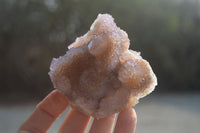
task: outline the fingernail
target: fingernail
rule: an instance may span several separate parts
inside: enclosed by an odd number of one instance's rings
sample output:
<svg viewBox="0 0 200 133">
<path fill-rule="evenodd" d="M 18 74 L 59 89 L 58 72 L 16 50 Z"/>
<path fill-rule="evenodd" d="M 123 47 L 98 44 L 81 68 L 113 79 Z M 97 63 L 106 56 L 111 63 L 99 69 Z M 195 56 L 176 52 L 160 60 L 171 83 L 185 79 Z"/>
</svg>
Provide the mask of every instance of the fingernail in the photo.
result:
<svg viewBox="0 0 200 133">
<path fill-rule="evenodd" d="M 17 133 L 31 133 L 31 132 L 23 130 L 21 130 Z"/>
</svg>

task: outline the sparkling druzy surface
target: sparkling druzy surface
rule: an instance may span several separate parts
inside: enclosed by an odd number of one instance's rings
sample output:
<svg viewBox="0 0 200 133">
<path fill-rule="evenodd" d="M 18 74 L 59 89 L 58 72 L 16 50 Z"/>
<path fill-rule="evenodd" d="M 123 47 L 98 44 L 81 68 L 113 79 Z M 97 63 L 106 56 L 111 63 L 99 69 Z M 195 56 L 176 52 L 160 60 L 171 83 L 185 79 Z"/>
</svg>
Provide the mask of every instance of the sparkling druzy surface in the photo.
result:
<svg viewBox="0 0 200 133">
<path fill-rule="evenodd" d="M 90 115 L 96 118 L 101 118 L 120 111 L 127 107 L 133 106 L 138 103 L 138 100 L 143 97 L 152 92 L 157 84 L 157 79 L 148 62 L 141 57 L 139 52 L 136 52 L 128 49 L 130 44 L 127 33 L 118 27 L 117 27 L 112 16 L 105 14 L 99 14 L 89 31 L 85 35 L 78 38 L 70 45 L 68 50 L 65 55 L 58 58 L 54 58 L 52 61 L 49 74 L 55 88 L 59 89 L 67 98 L 72 107 L 88 115 Z"/>
</svg>

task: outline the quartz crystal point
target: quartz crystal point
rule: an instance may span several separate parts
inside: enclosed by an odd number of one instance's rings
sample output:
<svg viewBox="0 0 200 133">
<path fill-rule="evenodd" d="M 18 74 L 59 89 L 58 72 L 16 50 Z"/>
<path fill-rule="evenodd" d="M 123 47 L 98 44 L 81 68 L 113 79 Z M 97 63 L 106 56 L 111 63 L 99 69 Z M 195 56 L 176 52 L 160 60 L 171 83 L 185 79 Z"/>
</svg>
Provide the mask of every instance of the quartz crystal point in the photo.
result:
<svg viewBox="0 0 200 133">
<path fill-rule="evenodd" d="M 66 96 L 71 107 L 76 109 L 86 114 L 94 117 L 98 119 L 112 114 L 121 111 L 125 108 L 133 106 L 137 104 L 139 99 L 152 92 L 157 84 L 157 79 L 148 62 L 141 57 L 139 52 L 133 51 L 128 49 L 130 44 L 127 33 L 116 26 L 115 22 L 111 15 L 107 14 L 99 14 L 97 18 L 92 25 L 89 31 L 85 35 L 78 38 L 68 47 L 69 49 L 64 56 L 60 56 L 59 58 L 53 58 L 50 68 L 49 74 L 55 88 L 61 91 Z"/>
</svg>

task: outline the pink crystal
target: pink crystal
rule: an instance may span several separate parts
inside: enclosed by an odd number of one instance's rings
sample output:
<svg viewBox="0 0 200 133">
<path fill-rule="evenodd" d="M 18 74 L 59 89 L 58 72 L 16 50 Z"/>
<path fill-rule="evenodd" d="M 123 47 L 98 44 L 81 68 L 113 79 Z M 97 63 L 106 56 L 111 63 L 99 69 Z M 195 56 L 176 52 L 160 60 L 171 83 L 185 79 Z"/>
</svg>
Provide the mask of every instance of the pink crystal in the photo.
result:
<svg viewBox="0 0 200 133">
<path fill-rule="evenodd" d="M 53 60 L 52 61 L 49 74 L 55 88 L 61 91 L 67 98 L 72 107 L 88 115 L 90 115 L 96 118 L 101 118 L 120 111 L 127 107 L 133 106 L 138 103 L 138 100 L 143 97 L 152 92 L 157 84 L 157 79 L 148 62 L 141 57 L 139 53 L 128 49 L 130 44 L 127 33 L 118 27 L 117 27 L 111 15 L 107 14 L 99 14 L 89 31 L 84 36 L 77 38 L 75 42 L 70 45 L 68 50 L 65 55 Z"/>
</svg>

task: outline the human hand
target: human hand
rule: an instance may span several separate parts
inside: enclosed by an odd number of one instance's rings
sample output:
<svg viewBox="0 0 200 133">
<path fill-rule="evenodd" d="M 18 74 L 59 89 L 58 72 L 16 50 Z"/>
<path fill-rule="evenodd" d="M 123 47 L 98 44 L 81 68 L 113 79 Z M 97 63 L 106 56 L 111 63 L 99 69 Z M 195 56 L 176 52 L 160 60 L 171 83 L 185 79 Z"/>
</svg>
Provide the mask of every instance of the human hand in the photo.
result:
<svg viewBox="0 0 200 133">
<path fill-rule="evenodd" d="M 53 123 L 66 108 L 67 108 L 68 104 L 66 97 L 59 92 L 58 90 L 54 90 L 41 102 L 38 104 L 33 112 L 29 117 L 21 126 L 19 129 L 18 133 L 46 133 Z M 131 108 L 128 108 L 119 113 L 115 127 L 114 127 L 114 123 L 116 116 L 116 114 L 99 119 L 100 120 L 94 119 L 94 120 L 91 127 L 89 132 L 92 133 L 112 133 L 114 128 L 114 133 L 134 133 L 136 128 L 137 118 L 135 110 Z M 58 132 L 59 133 L 84 133 L 89 123 L 91 117 L 84 114 L 73 109 L 70 109 L 70 110 L 67 116 L 61 126 Z"/>
</svg>

